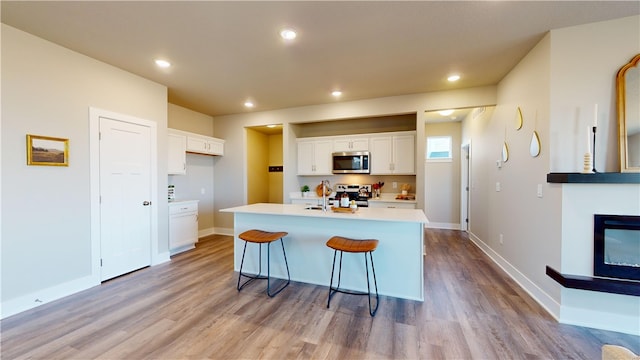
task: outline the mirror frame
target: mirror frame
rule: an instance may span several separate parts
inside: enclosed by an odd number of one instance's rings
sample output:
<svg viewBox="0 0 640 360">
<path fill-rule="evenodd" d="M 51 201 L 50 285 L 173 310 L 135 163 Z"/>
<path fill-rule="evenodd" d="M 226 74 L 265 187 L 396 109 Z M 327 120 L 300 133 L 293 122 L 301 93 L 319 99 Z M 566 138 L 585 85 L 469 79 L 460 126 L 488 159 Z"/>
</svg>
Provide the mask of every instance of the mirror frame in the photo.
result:
<svg viewBox="0 0 640 360">
<path fill-rule="evenodd" d="M 617 99 L 619 134 L 619 148 L 620 170 L 622 172 L 640 172 L 640 167 L 628 167 L 628 155 L 625 106 L 626 104 L 625 77 L 628 70 L 632 68 L 637 67 L 640 61 L 640 54 L 636 54 L 630 62 L 623 66 L 618 72 L 616 77 Z"/>
</svg>

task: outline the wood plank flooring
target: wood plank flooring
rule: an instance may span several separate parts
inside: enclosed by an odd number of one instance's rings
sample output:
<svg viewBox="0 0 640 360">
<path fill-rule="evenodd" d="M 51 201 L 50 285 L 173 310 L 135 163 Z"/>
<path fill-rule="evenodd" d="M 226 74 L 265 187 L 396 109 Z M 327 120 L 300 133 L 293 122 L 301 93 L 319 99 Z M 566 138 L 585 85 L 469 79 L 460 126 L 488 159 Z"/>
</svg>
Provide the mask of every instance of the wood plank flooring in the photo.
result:
<svg viewBox="0 0 640 360">
<path fill-rule="evenodd" d="M 366 297 L 335 294 L 330 309 L 326 308 L 328 287 L 293 283 L 274 298 L 266 297 L 264 281 L 255 282 L 239 292 L 235 289 L 238 274 L 233 272 L 232 237 L 213 236 L 200 240 L 196 249 L 173 257 L 171 262 L 142 270 L 117 278 L 85 291 L 0 321 L 0 358 L 6 359 L 372 359 L 601 359 L 601 345 L 606 343 L 622 345 L 640 354 L 640 338 L 630 335 L 559 324 L 472 244 L 463 232 L 447 230 L 426 230 L 425 283 L 425 303 L 382 297 L 376 318 L 369 317 Z"/>
</svg>

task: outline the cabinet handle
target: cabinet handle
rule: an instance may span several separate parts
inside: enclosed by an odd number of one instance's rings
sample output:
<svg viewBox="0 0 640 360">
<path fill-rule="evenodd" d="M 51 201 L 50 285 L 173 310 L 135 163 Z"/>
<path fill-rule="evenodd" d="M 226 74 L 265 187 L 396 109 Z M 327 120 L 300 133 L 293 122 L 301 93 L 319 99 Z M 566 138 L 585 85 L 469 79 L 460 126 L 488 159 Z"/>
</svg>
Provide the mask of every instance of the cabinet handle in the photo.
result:
<svg viewBox="0 0 640 360">
<path fill-rule="evenodd" d="M 145 201 L 141 204 L 144 206 L 148 206 L 151 205 L 151 202 L 149 201 Z"/>
</svg>

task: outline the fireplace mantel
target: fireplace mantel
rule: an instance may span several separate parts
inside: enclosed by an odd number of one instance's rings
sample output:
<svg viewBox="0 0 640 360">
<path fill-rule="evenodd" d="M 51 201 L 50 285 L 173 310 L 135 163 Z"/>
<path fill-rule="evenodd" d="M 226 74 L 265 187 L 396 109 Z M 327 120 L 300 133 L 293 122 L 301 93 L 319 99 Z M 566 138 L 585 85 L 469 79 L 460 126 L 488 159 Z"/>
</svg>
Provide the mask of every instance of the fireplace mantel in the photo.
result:
<svg viewBox="0 0 640 360">
<path fill-rule="evenodd" d="M 569 183 L 606 184 L 640 184 L 640 173 L 619 173 L 610 172 L 606 173 L 589 173 L 585 174 L 581 173 L 547 173 L 547 183 Z"/>
<path fill-rule="evenodd" d="M 564 275 L 547 265 L 546 270 L 546 274 L 564 287 L 569 288 L 602 292 L 627 295 L 640 296 L 640 281 L 621 280 L 606 278 L 600 278 L 575 275 Z"/>
</svg>

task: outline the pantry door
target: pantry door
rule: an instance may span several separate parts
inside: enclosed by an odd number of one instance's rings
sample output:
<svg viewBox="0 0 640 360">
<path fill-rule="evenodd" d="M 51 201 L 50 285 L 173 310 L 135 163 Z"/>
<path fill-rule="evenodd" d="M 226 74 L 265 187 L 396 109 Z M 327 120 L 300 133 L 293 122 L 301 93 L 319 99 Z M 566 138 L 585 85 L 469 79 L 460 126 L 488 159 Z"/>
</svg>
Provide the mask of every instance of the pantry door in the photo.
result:
<svg viewBox="0 0 640 360">
<path fill-rule="evenodd" d="M 147 266 L 151 265 L 151 208 L 156 205 L 151 203 L 151 132 L 148 126 L 101 116 L 99 120 L 100 218 L 100 246 L 101 282 Z"/>
</svg>

